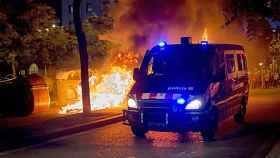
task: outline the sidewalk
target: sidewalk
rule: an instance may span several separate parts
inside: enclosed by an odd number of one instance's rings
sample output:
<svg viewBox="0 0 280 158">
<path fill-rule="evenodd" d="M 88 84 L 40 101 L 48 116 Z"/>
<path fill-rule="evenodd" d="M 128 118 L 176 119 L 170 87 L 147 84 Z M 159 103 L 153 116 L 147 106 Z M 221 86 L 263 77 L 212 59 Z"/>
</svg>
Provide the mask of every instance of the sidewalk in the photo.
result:
<svg viewBox="0 0 280 158">
<path fill-rule="evenodd" d="M 264 89 L 259 88 L 255 89 L 251 89 L 249 90 L 250 94 L 250 96 L 254 95 L 253 96 L 265 95 L 269 94 L 270 95 L 279 95 L 280 93 L 280 88 L 270 88 Z"/>
<path fill-rule="evenodd" d="M 115 108 L 111 109 L 95 111 L 91 113 L 86 115 L 82 114 L 74 114 L 70 115 L 68 114 L 62 115 L 57 113 L 57 109 L 51 109 L 50 111 L 43 113 L 37 113 L 27 117 L 20 117 L 0 118 L 0 151 L 10 150 L 26 146 L 40 143 L 45 141 L 51 139 L 63 136 L 80 132 L 113 123 L 118 122 L 122 120 L 122 108 Z"/>
</svg>

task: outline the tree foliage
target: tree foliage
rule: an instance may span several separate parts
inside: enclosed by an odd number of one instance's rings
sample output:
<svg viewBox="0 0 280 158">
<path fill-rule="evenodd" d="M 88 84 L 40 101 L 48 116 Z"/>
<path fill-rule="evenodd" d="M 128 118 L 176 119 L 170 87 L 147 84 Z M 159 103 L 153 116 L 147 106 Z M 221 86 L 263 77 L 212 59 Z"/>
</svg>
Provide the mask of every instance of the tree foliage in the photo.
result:
<svg viewBox="0 0 280 158">
<path fill-rule="evenodd" d="M 18 19 L 22 20 L 28 24 L 29 31 L 31 32 L 31 33 L 40 29 L 44 29 L 49 28 L 54 24 L 56 23 L 56 15 L 54 9 L 49 6 L 42 4 L 31 4 L 31 9 L 18 16 Z"/>
<path fill-rule="evenodd" d="M 83 26 L 87 37 L 88 49 L 89 57 L 90 61 L 89 63 L 91 67 L 97 67 L 101 66 L 104 61 L 108 56 L 111 49 L 112 49 L 113 45 L 110 41 L 106 40 L 102 40 L 98 37 L 101 35 L 109 32 L 112 31 L 113 27 L 113 22 L 112 18 L 104 16 L 99 17 L 93 16 L 94 17 L 90 17 L 85 21 Z"/>
<path fill-rule="evenodd" d="M 271 31 L 269 23 L 267 20 L 269 18 L 275 20 L 275 21 L 280 20 L 280 1 L 278 0 L 225 0 L 223 2 L 222 0 L 223 8 L 223 12 L 226 19 L 225 26 L 229 25 L 230 24 L 235 21 L 238 21 L 244 28 L 249 38 L 256 37 L 258 36 L 262 38 L 267 38 L 271 39 L 271 37 L 265 37 L 271 35 Z"/>
<path fill-rule="evenodd" d="M 0 1 L 1 5 L 0 10 L 3 12 L 0 12 L 0 52 L 5 56 L 10 56 L 6 54 L 16 53 L 17 57 L 17 62 L 21 64 L 21 68 L 26 68 L 33 62 L 37 63 L 41 67 L 48 65 L 53 65 L 54 67 L 61 66 L 62 63 L 66 63 L 64 59 L 70 58 L 74 53 L 76 49 L 76 41 L 75 36 L 68 32 L 66 30 L 56 26 L 56 18 L 55 11 L 50 7 L 46 5 L 42 4 L 36 4 L 28 2 L 15 0 L 9 1 Z M 21 6 L 17 5 L 21 4 Z"/>
<path fill-rule="evenodd" d="M 13 52 L 16 47 L 16 42 L 19 37 L 18 33 L 16 31 L 10 23 L 8 23 L 8 19 L 6 15 L 5 14 L 0 12 L 0 57 L 5 58 L 8 54 L 8 52 Z"/>
<path fill-rule="evenodd" d="M 24 59 L 30 62 L 30 61 L 35 60 L 37 64 L 41 65 L 51 65 L 57 68 L 58 68 L 66 64 L 67 64 L 66 59 L 69 59 L 75 55 L 76 47 L 77 43 L 76 42 L 76 37 L 71 34 L 63 29 L 59 28 L 50 28 L 43 30 L 35 31 L 27 35 L 23 38 L 24 51 L 23 56 Z"/>
<path fill-rule="evenodd" d="M 42 68 L 45 66 L 51 66 L 57 69 L 61 68 L 70 67 L 78 68 L 79 62 L 77 48 L 77 40 L 73 30 L 71 28 L 65 28 L 55 25 L 57 20 L 56 14 L 53 8 L 45 4 L 32 2 L 27 0 L 0 0 L 0 56 L 9 56 L 10 53 L 15 53 L 17 61 L 22 68 L 27 68 L 31 63 L 35 62 Z M 101 17 L 89 17 L 84 23 L 84 28 L 86 33 L 88 45 L 88 49 L 90 60 L 90 66 L 96 66 L 101 64 L 105 59 L 112 45 L 109 41 L 99 39 L 99 35 L 106 33 L 111 30 L 113 26 L 113 19 L 102 15 Z"/>
<path fill-rule="evenodd" d="M 77 44 L 75 36 L 69 32 L 62 28 L 55 25 L 56 18 L 54 10 L 50 7 L 46 5 L 34 5 L 30 11 L 24 13 L 20 18 L 25 21 L 29 21 L 29 33 L 22 37 L 23 49 L 23 53 L 19 55 L 25 60 L 23 61 L 28 63 L 36 61 L 41 67 L 45 65 L 51 65 L 56 68 L 63 67 L 61 66 L 67 64 L 66 59 L 73 57 L 76 49 Z"/>
<path fill-rule="evenodd" d="M 222 0 L 224 14 L 227 20 L 227 22 L 232 22 L 230 21 L 238 20 L 238 18 L 251 15 L 257 15 L 260 17 L 270 17 L 274 19 L 275 20 L 280 20 L 280 2 L 277 0 L 229 0 L 224 0 L 223 2 Z"/>
</svg>

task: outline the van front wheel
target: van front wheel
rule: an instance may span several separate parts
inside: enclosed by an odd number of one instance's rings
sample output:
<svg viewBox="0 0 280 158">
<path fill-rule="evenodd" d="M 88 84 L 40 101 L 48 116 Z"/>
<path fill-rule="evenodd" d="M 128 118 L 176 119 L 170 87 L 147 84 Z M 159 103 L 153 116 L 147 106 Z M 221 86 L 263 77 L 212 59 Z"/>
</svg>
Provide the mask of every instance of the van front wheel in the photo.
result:
<svg viewBox="0 0 280 158">
<path fill-rule="evenodd" d="M 211 116 L 209 120 L 210 122 L 209 121 L 209 126 L 205 129 L 201 131 L 202 136 L 205 141 L 213 141 L 217 130 L 218 128 L 218 114 L 217 110 L 213 110 L 213 113 L 212 111 Z"/>
<path fill-rule="evenodd" d="M 143 138 L 145 137 L 145 133 L 146 133 L 149 131 L 145 129 L 140 127 L 132 126 L 131 129 L 132 132 L 136 137 Z"/>
</svg>

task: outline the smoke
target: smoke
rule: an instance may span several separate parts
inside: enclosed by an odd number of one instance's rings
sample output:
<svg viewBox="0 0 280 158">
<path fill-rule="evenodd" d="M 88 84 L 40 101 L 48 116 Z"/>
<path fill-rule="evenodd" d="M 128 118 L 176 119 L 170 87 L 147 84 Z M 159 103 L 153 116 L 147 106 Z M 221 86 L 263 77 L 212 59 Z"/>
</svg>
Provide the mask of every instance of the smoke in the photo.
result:
<svg viewBox="0 0 280 158">
<path fill-rule="evenodd" d="M 210 42 L 217 43 L 232 43 L 245 45 L 246 48 L 249 52 L 249 62 L 253 64 L 258 61 L 255 59 L 263 58 L 264 54 L 259 51 L 265 52 L 264 48 L 259 46 L 260 44 L 256 42 L 248 42 L 243 29 L 239 24 L 235 23 L 227 27 L 223 27 L 225 20 L 222 11 L 220 0 L 199 0 L 201 1 L 193 0 L 119 0 L 117 7 L 112 12 L 115 22 L 114 32 L 106 37 L 120 44 L 123 48 L 132 50 L 136 52 L 144 53 L 146 49 L 151 47 L 161 40 L 165 40 L 169 43 L 178 43 L 181 36 L 191 36 L 194 42 L 199 42 L 202 38 L 204 29 L 207 29 Z"/>
</svg>

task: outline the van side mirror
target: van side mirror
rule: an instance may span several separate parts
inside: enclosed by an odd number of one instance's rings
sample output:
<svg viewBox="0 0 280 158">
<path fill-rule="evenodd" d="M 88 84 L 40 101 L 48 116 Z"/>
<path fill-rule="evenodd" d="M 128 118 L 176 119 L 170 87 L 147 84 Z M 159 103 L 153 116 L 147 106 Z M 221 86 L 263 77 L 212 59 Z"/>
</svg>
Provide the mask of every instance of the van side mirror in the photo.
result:
<svg viewBox="0 0 280 158">
<path fill-rule="evenodd" d="M 136 81 L 143 79 L 143 75 L 140 70 L 139 68 L 134 68 L 133 73 L 133 79 Z"/>
</svg>

